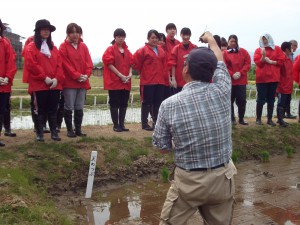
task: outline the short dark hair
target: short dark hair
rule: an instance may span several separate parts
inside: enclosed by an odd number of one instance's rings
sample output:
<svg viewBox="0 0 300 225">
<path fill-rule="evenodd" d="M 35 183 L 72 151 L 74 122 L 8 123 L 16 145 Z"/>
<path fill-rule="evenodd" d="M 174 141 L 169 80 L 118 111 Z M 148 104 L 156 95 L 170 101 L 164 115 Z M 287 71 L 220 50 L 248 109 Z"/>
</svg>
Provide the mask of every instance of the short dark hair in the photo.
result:
<svg viewBox="0 0 300 225">
<path fill-rule="evenodd" d="M 213 35 L 214 38 L 219 48 L 221 49 L 221 39 L 219 35 Z"/>
<path fill-rule="evenodd" d="M 166 31 L 170 29 L 176 29 L 177 31 L 176 25 L 173 23 L 168 23 L 166 26 Z"/>
<path fill-rule="evenodd" d="M 164 42 L 166 42 L 166 37 L 164 33 L 159 33 L 159 40 L 163 39 Z"/>
<path fill-rule="evenodd" d="M 230 35 L 228 38 L 228 43 L 229 41 L 229 40 L 233 38 L 234 39 L 235 39 L 237 47 L 238 48 L 239 48 L 238 39 L 238 37 L 234 34 Z"/>
<path fill-rule="evenodd" d="M 77 33 L 81 34 L 82 32 L 81 27 L 75 23 L 72 23 L 68 24 L 66 29 L 66 33 L 69 34 L 73 33 L 73 32 L 75 28 L 76 33 Z"/>
<path fill-rule="evenodd" d="M 148 31 L 147 38 L 148 40 L 150 38 L 153 33 L 159 40 L 159 34 L 157 30 L 153 29 L 152 29 Z"/>
<path fill-rule="evenodd" d="M 292 43 L 290 42 L 283 42 L 281 45 L 282 52 L 283 50 L 285 52 L 286 49 L 289 49 L 291 52 L 291 47 Z"/>
<path fill-rule="evenodd" d="M 180 34 L 183 35 L 187 35 L 191 36 L 192 34 L 191 35 L 191 30 L 189 28 L 185 27 L 183 29 L 182 27 Z"/>
<path fill-rule="evenodd" d="M 115 38 L 119 36 L 122 37 L 126 37 L 126 35 L 125 31 L 121 28 L 117 28 L 114 32 L 113 37 Z M 113 46 L 115 42 L 115 40 L 112 40 L 111 43 Z"/>
<path fill-rule="evenodd" d="M 221 37 L 221 46 L 224 47 L 228 47 L 228 43 L 226 39 L 223 37 Z"/>
</svg>

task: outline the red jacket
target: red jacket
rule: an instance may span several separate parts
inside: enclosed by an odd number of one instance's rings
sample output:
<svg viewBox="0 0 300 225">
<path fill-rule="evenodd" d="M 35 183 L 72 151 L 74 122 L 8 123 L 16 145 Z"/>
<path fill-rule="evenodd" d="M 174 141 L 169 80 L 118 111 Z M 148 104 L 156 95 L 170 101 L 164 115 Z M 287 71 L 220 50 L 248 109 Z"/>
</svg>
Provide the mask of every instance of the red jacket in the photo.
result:
<svg viewBox="0 0 300 225">
<path fill-rule="evenodd" d="M 184 63 L 188 54 L 189 54 L 191 50 L 198 47 L 190 42 L 189 43 L 189 47 L 186 49 L 182 43 L 179 44 L 174 47 L 172 51 L 168 60 L 168 66 L 172 68 L 172 66 L 176 66 L 175 75 L 176 82 L 178 87 L 183 87 L 186 83 L 183 78 L 183 74 L 182 76 L 183 71 Z"/>
<path fill-rule="evenodd" d="M 176 40 L 178 39 L 171 40 L 169 36 L 167 36 L 166 39 L 166 45 L 165 45 L 166 47 L 167 57 L 170 57 L 170 55 L 172 51 L 172 50 L 175 46 L 180 44 L 180 41 Z"/>
<path fill-rule="evenodd" d="M 104 64 L 103 83 L 104 81 L 104 90 L 126 90 L 130 91 L 131 89 L 131 78 L 127 83 L 123 83 L 121 79 L 114 73 L 110 70 L 108 66 L 111 64 L 121 73 L 125 76 L 129 76 L 130 68 L 133 64 L 133 57 L 126 44 L 126 43 L 123 44 L 124 54 L 122 54 L 119 50 L 117 43 L 115 43 L 115 44 L 107 48 L 102 57 L 102 60 Z"/>
<path fill-rule="evenodd" d="M 50 90 L 51 85 L 47 85 L 44 80 L 45 80 L 47 76 L 52 79 L 56 78 L 58 82 L 57 86 L 52 90 L 62 90 L 62 84 L 64 80 L 64 77 L 61 58 L 57 48 L 54 46 L 52 50 L 50 50 L 52 56 L 49 58 L 42 54 L 38 48 L 36 47 L 34 42 L 30 42 L 26 48 L 26 53 L 24 58 L 25 62 L 24 68 L 28 71 L 28 81 L 29 85 L 28 90 L 29 93 L 36 91 Z"/>
<path fill-rule="evenodd" d="M 293 66 L 293 78 L 296 83 L 298 83 L 299 86 L 300 84 L 300 57 L 298 56 L 297 56 L 294 61 Z"/>
<path fill-rule="evenodd" d="M 22 57 L 25 58 L 26 50 L 26 46 L 27 48 L 28 44 L 32 42 L 34 38 L 33 36 L 32 36 L 28 38 L 25 43 L 24 47 L 22 51 Z M 23 83 L 28 83 L 28 79 L 29 73 L 27 70 L 28 69 L 24 67 L 23 70 L 23 78 L 22 76 Z M 30 91 L 29 92 L 30 94 Z"/>
<path fill-rule="evenodd" d="M 251 59 L 249 53 L 244 49 L 242 48 L 241 47 L 237 53 L 231 53 L 227 51 L 223 51 L 223 58 L 225 63 L 227 67 L 227 69 L 231 77 L 237 72 L 241 72 L 241 77 L 235 81 L 232 77 L 232 84 L 233 86 L 238 85 L 244 85 L 248 84 L 248 76 L 247 74 L 251 67 Z"/>
<path fill-rule="evenodd" d="M 8 79 L 8 84 L 6 85 L 0 85 L 0 93 L 10 93 L 11 91 L 11 86 L 13 85 L 13 81 L 15 74 L 17 70 L 15 61 L 16 59 L 16 55 L 8 39 L 4 37 L 0 37 L 0 77 L 4 78 L 7 77 Z"/>
<path fill-rule="evenodd" d="M 169 84 L 169 80 L 167 68 L 167 60 L 165 51 L 159 46 L 157 46 L 158 54 L 157 56 L 156 54 L 150 45 L 146 44 L 145 45 L 145 46 L 141 48 L 136 51 L 133 57 L 135 66 L 134 68 L 138 70 L 140 73 L 140 85 L 148 85 L 159 84 L 166 85 L 167 80 Z"/>
<path fill-rule="evenodd" d="M 280 80 L 280 68 L 283 64 L 283 63 L 285 56 L 280 47 L 276 45 L 274 51 L 272 48 L 268 47 L 265 48 L 266 52 L 266 57 L 269 57 L 269 59 L 277 62 L 277 65 L 272 65 L 265 62 L 261 62 L 261 58 L 262 56 L 261 52 L 261 48 L 257 48 L 255 51 L 254 56 L 254 61 L 256 65 L 256 83 L 262 83 L 279 82 Z"/>
<path fill-rule="evenodd" d="M 92 73 L 93 65 L 92 60 L 87 47 L 82 41 L 78 41 L 77 49 L 74 48 L 70 42 L 66 39 L 59 47 L 59 52 L 61 56 L 62 61 L 62 65 L 65 77 L 63 84 L 63 88 L 82 88 L 87 90 L 91 88 L 90 83 L 88 78 L 85 82 L 79 82 L 80 75 L 88 75 L 89 78 Z"/>
<path fill-rule="evenodd" d="M 277 87 L 276 93 L 286 94 L 291 94 L 293 89 L 293 63 L 291 59 L 285 55 L 285 59 L 280 71 L 281 72 L 280 81 Z"/>
</svg>

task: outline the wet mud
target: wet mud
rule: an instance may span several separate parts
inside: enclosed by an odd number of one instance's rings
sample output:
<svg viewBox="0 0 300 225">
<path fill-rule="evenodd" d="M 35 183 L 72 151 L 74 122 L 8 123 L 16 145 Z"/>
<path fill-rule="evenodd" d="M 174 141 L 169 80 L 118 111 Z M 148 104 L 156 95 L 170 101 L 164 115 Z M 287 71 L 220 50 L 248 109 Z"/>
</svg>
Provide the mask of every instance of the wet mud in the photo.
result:
<svg viewBox="0 0 300 225">
<path fill-rule="evenodd" d="M 292 158 L 288 158 L 284 155 L 272 157 L 268 163 L 264 163 L 256 161 L 248 161 L 237 164 L 238 174 L 236 177 L 236 193 L 235 197 L 236 201 L 232 225 L 300 225 L 300 153 L 295 153 Z M 119 225 L 158 225 L 160 213 L 167 192 L 169 187 L 169 183 L 163 183 L 159 178 L 150 180 L 138 180 L 131 184 L 126 184 L 117 187 L 115 186 L 97 189 L 94 190 L 92 199 L 84 200 L 84 193 L 80 196 L 69 195 L 58 198 L 63 202 L 69 202 L 65 209 L 74 218 L 74 224 L 85 224 L 106 225 L 110 224 Z M 198 212 L 189 220 L 188 225 L 203 224 Z"/>
</svg>

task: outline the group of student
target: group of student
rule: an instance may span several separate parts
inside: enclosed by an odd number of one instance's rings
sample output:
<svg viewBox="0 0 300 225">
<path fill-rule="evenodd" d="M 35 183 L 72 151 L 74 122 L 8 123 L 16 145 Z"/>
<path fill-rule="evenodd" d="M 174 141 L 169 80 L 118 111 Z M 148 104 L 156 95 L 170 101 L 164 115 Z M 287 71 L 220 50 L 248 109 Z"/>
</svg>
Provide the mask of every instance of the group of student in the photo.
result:
<svg viewBox="0 0 300 225">
<path fill-rule="evenodd" d="M 44 141 L 45 124 L 48 120 L 52 140 L 57 141 L 62 139 L 58 136 L 63 118 L 66 124 L 68 137 L 85 136 L 81 129 L 86 91 L 91 88 L 89 81 L 92 72 L 93 64 L 87 47 L 82 40 L 82 28 L 74 22 L 67 25 L 65 41 L 57 49 L 52 41 L 51 34 L 57 29 L 47 20 L 43 19 L 36 22 L 33 36 L 26 41 L 22 54 L 24 58 L 23 82 L 28 83 L 28 92 L 31 96 L 31 109 L 36 135 L 36 141 L 40 142 Z M 166 25 L 166 36 L 153 29 L 147 33 L 147 42 L 133 54 L 129 50 L 125 42 L 126 34 L 124 30 L 120 28 L 116 29 L 113 35 L 114 39 L 104 53 L 102 59 L 104 66 L 103 80 L 104 84 L 104 89 L 108 91 L 111 118 L 113 123 L 113 131 L 118 132 L 129 131 L 124 124 L 131 87 L 132 70 L 137 69 L 140 75 L 141 123 L 142 129 L 152 131 L 155 127 L 160 105 L 163 100 L 181 91 L 186 82 L 183 78 L 182 71 L 188 55 L 192 49 L 198 47 L 189 40 L 192 34 L 190 29 L 186 27 L 182 28 L 180 32 L 181 42 L 176 39 L 177 29 L 173 22 Z M 285 126 L 289 125 L 283 120 L 286 111 L 288 118 L 294 118 L 290 112 L 290 104 L 293 85 L 293 80 L 299 83 L 300 60 L 295 60 L 293 69 L 293 52 L 297 46 L 297 41 L 283 42 L 280 48 L 274 44 L 273 39 L 268 33 L 260 37 L 259 45 L 254 54 L 254 61 L 256 65 L 256 83 L 257 89 L 256 124 L 262 124 L 261 118 L 263 105 L 267 102 L 268 114 L 268 125 L 276 126 L 272 119 L 276 92 L 278 97 L 277 115 L 279 126 Z M 251 59 L 249 53 L 238 45 L 238 36 L 230 35 L 228 40 L 215 34 L 215 39 L 223 53 L 224 61 L 232 79 L 231 106 L 232 124 L 236 124 L 234 112 L 234 102 L 238 107 L 239 125 L 249 125 L 244 119 L 246 108 L 246 86 L 248 82 L 247 74 L 251 67 Z M 3 36 L 4 26 L 0 20 L 1 35 L 0 40 L 1 56 L 0 75 L 0 129 L 4 123 L 6 136 L 17 136 L 10 130 L 10 99 L 12 82 L 16 72 L 15 59 L 15 54 L 7 38 Z M 148 122 L 149 113 L 152 118 L 152 127 Z M 0 141 L 0 146 L 6 145 Z"/>
</svg>

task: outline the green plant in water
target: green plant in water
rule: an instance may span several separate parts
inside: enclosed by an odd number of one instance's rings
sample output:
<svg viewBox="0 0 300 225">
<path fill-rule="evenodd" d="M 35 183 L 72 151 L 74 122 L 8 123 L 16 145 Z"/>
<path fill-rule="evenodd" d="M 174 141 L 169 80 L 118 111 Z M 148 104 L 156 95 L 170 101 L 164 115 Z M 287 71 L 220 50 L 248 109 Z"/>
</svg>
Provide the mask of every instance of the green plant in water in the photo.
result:
<svg viewBox="0 0 300 225">
<path fill-rule="evenodd" d="M 262 151 L 261 153 L 262 157 L 262 161 L 265 162 L 269 162 L 269 152 L 267 151 Z"/>
<path fill-rule="evenodd" d="M 231 157 L 233 162 L 236 163 L 238 162 L 240 157 L 240 153 L 236 151 L 234 151 L 233 150 L 232 155 Z"/>
<path fill-rule="evenodd" d="M 165 183 L 169 182 L 168 181 L 169 173 L 169 169 L 165 166 L 161 169 L 161 173 L 164 184 Z"/>
<path fill-rule="evenodd" d="M 289 158 L 291 158 L 294 152 L 293 146 L 292 148 L 290 145 L 286 145 L 287 146 L 284 146 L 285 151 L 286 151 L 288 159 Z"/>
</svg>

